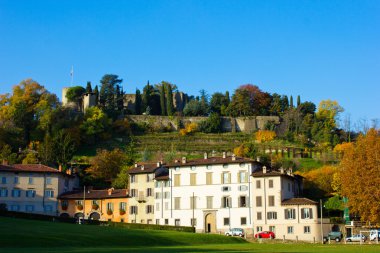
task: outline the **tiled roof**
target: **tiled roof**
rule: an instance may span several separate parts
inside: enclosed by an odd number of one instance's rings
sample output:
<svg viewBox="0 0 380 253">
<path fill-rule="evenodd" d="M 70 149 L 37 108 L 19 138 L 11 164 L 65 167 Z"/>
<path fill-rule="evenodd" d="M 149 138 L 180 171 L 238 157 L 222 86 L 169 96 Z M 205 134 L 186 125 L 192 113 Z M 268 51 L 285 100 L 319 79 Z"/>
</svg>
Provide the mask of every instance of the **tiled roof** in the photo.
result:
<svg viewBox="0 0 380 253">
<path fill-rule="evenodd" d="M 157 163 L 139 163 L 141 164 L 137 164 L 137 168 L 136 165 L 130 169 L 128 171 L 129 174 L 137 174 L 152 173 L 158 168 L 161 166 L 157 166 Z"/>
<path fill-rule="evenodd" d="M 129 197 L 127 189 L 113 189 L 111 195 L 109 195 L 109 189 L 105 189 L 103 190 L 87 190 L 85 194 L 85 199 L 100 199 L 121 198 L 127 198 Z M 62 194 L 57 198 L 61 199 L 83 199 L 84 197 L 84 192 L 82 191 L 76 191 L 74 192 L 70 192 Z"/>
<path fill-rule="evenodd" d="M 285 200 L 280 204 L 285 205 L 314 205 L 318 204 L 318 203 L 314 201 L 307 198 L 292 198 L 290 199 Z"/>
<path fill-rule="evenodd" d="M 264 174 L 262 170 L 258 171 L 252 173 L 251 176 L 256 177 L 265 177 L 282 176 L 294 178 L 303 178 L 303 177 L 297 174 L 292 174 L 294 173 L 288 174 L 285 170 L 284 173 L 282 173 L 280 171 L 268 168 L 267 167 L 267 172 L 265 173 Z"/>
<path fill-rule="evenodd" d="M 206 159 L 203 158 L 191 160 L 187 160 L 185 164 L 181 162 L 183 161 L 179 160 L 177 162 L 166 164 L 166 167 L 181 167 L 188 166 L 203 165 L 224 164 L 228 164 L 243 163 L 247 162 L 251 163 L 256 161 L 248 158 L 239 157 L 235 157 L 234 161 L 232 156 L 226 156 L 226 158 L 220 157 L 209 157 Z"/>
<path fill-rule="evenodd" d="M 13 165 L 0 165 L 0 171 L 15 172 L 21 172 L 40 173 L 63 173 L 58 170 L 41 164 L 15 164 Z"/>
</svg>

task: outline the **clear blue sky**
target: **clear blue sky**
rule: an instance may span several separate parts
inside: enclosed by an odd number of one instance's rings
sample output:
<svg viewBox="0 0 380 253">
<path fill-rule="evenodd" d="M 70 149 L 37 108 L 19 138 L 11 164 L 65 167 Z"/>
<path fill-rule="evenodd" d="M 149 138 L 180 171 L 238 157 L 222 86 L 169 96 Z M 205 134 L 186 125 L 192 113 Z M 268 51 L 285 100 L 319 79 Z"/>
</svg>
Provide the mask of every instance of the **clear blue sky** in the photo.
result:
<svg viewBox="0 0 380 253">
<path fill-rule="evenodd" d="M 301 101 L 309 100 L 317 104 L 324 99 L 337 100 L 354 119 L 365 118 L 369 120 L 380 116 L 380 1 L 350 1 L 346 0 L 306 1 L 297 0 L 289 1 L 223 1 L 219 0 L 211 1 L 158 1 L 34 1 L 0 0 L 0 94 L 11 91 L 13 85 L 26 78 L 33 78 L 61 98 L 61 88 L 70 85 L 70 68 L 74 65 L 74 85 L 85 85 L 87 80 L 96 85 L 105 73 L 117 74 L 124 79 L 124 90 L 132 94 L 137 87 L 141 89 L 149 79 L 152 84 L 165 80 L 177 84 L 180 89 L 190 94 L 198 94 L 198 90 L 205 89 L 211 94 L 216 91 L 232 91 L 242 84 L 252 83 L 269 92 L 296 96 L 301 95 Z"/>
</svg>

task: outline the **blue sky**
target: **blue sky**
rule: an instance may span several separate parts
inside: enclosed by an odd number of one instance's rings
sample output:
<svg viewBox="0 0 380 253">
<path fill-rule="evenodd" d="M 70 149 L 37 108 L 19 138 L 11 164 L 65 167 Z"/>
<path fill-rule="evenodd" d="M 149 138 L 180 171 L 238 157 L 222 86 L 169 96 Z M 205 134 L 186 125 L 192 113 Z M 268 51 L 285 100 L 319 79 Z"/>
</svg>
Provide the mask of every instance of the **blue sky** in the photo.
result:
<svg viewBox="0 0 380 253">
<path fill-rule="evenodd" d="M 205 89 L 210 93 L 227 90 L 231 92 L 242 84 L 250 83 L 258 85 L 264 91 L 301 97 L 302 101 L 311 101 L 317 104 L 324 99 L 337 100 L 355 120 L 380 118 L 380 1 L 332 1 L 284 1 L 216 1 L 157 1 L 32 1 L 0 0 L 0 94 L 11 91 L 12 86 L 27 78 L 33 78 L 61 98 L 61 88 L 70 85 L 70 68 L 74 65 L 74 85 L 85 85 L 87 80 L 96 85 L 105 73 L 118 74 L 123 80 L 124 90 L 132 94 L 137 87 L 141 89 L 147 82 L 156 83 L 165 80 L 177 84 L 180 89 L 190 94 L 198 94 L 199 90 Z"/>
</svg>

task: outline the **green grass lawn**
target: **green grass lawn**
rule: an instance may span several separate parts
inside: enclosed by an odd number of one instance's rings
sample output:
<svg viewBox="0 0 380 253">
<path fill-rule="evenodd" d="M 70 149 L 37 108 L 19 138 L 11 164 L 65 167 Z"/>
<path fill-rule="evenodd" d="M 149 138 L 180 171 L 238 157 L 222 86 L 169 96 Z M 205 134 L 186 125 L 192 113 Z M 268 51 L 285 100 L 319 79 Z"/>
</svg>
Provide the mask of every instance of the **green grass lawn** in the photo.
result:
<svg viewBox="0 0 380 253">
<path fill-rule="evenodd" d="M 366 252 L 370 253 L 380 252 L 380 245 L 340 245 L 334 244 L 330 245 L 310 244 L 297 244 L 277 242 L 278 243 L 249 243 L 239 238 L 232 238 L 219 235 L 196 234 L 181 232 L 145 230 L 131 230 L 123 228 L 57 223 L 0 217 L 0 253 L 23 252 L 33 253 L 42 252 L 56 252 L 75 253 L 94 252 L 99 253 L 114 252 L 118 253 L 125 252 L 243 252 L 274 253 L 299 252 L 356 253 Z"/>
</svg>

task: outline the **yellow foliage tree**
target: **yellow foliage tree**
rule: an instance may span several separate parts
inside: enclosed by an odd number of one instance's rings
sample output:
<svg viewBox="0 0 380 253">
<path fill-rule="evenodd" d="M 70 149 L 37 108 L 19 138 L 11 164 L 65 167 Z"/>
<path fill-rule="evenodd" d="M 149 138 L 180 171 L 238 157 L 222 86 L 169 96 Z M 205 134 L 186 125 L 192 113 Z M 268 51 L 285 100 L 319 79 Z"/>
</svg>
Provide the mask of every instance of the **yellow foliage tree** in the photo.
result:
<svg viewBox="0 0 380 253">
<path fill-rule="evenodd" d="M 267 142 L 272 140 L 276 137 L 276 133 L 274 131 L 266 130 L 260 130 L 256 132 L 255 137 L 256 141 L 261 142 Z"/>
<path fill-rule="evenodd" d="M 359 136 L 357 141 L 352 149 L 347 150 L 344 154 L 341 163 L 340 177 L 342 196 L 348 197 L 348 203 L 351 213 L 355 213 L 359 215 L 363 221 L 380 222 L 380 156 L 380 139 L 379 132 L 374 129 L 370 129 L 366 134 Z"/>
<path fill-rule="evenodd" d="M 185 136 L 193 133 L 197 131 L 198 127 L 197 123 L 193 122 L 186 124 L 184 129 L 180 129 L 179 132 L 179 133 L 181 136 Z"/>
<path fill-rule="evenodd" d="M 246 157 L 246 155 L 249 151 L 249 148 L 247 147 L 243 144 L 241 144 L 241 145 L 235 148 L 234 148 L 233 152 L 236 156 L 241 157 Z"/>
<path fill-rule="evenodd" d="M 309 171 L 301 174 L 304 178 L 305 177 L 306 181 L 311 183 L 316 186 L 326 194 L 328 195 L 334 192 L 334 190 L 332 186 L 333 184 L 333 177 L 336 172 L 337 172 L 338 168 L 334 166 L 327 166 L 327 165 L 320 168 Z"/>
<path fill-rule="evenodd" d="M 318 119 L 324 120 L 325 124 L 325 126 L 329 129 L 335 128 L 336 126 L 336 119 L 339 113 L 343 112 L 344 110 L 338 103 L 337 101 L 327 100 L 322 100 L 319 105 L 318 108 L 316 115 Z"/>
</svg>

